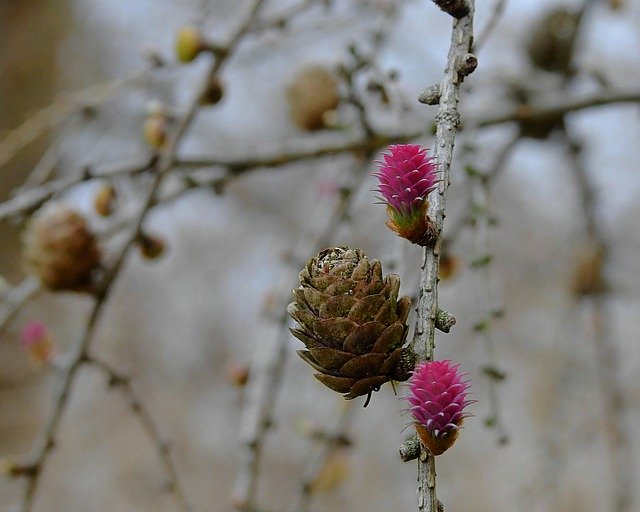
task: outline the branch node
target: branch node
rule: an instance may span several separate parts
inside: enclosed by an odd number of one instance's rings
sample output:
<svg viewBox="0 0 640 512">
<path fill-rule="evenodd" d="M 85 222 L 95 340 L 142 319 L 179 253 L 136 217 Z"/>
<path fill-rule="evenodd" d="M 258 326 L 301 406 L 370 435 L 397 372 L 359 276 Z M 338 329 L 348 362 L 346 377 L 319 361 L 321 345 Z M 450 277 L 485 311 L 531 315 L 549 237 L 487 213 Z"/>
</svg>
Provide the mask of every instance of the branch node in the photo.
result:
<svg viewBox="0 0 640 512">
<path fill-rule="evenodd" d="M 420 453 L 420 443 L 417 437 L 412 437 L 404 442 L 399 449 L 399 453 L 401 458 L 404 462 L 408 462 L 415 459 L 419 457 Z"/>
<path fill-rule="evenodd" d="M 0 476 L 4 476 L 10 478 L 15 478 L 23 476 L 28 478 L 32 478 L 38 472 L 40 467 L 37 462 L 31 463 L 20 463 L 9 459 L 0 460 Z"/>
<path fill-rule="evenodd" d="M 465 77 L 469 75 L 474 72 L 478 65 L 478 59 L 474 54 L 470 53 L 466 53 L 466 54 L 457 58 L 455 62 L 455 69 L 458 75 L 457 79 L 457 83 L 461 83 Z"/>
<path fill-rule="evenodd" d="M 216 43 L 217 42 L 208 41 L 205 45 L 204 49 L 214 55 L 218 59 L 222 60 L 226 59 L 230 52 L 230 48 L 222 44 Z"/>
<path fill-rule="evenodd" d="M 442 308 L 438 308 L 436 313 L 435 322 L 435 327 L 442 332 L 449 333 L 452 326 L 456 324 L 456 318 L 444 309 Z"/>
<path fill-rule="evenodd" d="M 429 86 L 420 93 L 417 100 L 421 103 L 429 105 L 435 105 L 439 104 L 440 98 L 440 84 L 434 84 Z"/>
<path fill-rule="evenodd" d="M 456 18 L 462 18 L 470 13 L 470 5 L 468 0 L 432 0 L 441 10 L 447 13 Z"/>
</svg>

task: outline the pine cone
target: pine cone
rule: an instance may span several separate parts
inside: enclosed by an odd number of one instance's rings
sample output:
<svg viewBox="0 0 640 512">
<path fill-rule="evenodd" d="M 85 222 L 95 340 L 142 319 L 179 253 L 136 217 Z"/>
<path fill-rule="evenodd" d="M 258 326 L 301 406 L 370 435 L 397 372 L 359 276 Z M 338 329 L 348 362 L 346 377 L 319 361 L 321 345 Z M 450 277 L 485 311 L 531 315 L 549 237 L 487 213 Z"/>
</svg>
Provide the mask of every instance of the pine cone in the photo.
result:
<svg viewBox="0 0 640 512">
<path fill-rule="evenodd" d="M 534 65 L 546 71 L 565 73 L 569 72 L 573 55 L 574 43 L 578 26 L 577 14 L 569 12 L 565 7 L 558 7 L 545 14 L 543 18 L 538 21 L 533 28 L 527 48 L 528 56 Z"/>
<path fill-rule="evenodd" d="M 300 287 L 294 290 L 295 300 L 288 306 L 288 313 L 301 325 L 290 332 L 304 343 L 307 349 L 298 351 L 299 355 L 318 372 L 313 375 L 332 390 L 345 394 L 347 400 L 363 395 L 369 396 L 388 380 L 406 380 L 409 376 L 408 371 L 413 367 L 402 347 L 407 333 L 406 322 L 411 304 L 409 296 L 398 299 L 400 278 L 392 274 L 383 279 L 381 263 L 377 260 L 369 260 L 361 250 L 342 247 L 326 249 L 310 260 L 300 274 Z"/>
<path fill-rule="evenodd" d="M 64 290 L 85 291 L 90 288 L 92 272 L 100 265 L 100 253 L 95 236 L 89 229 L 83 216 L 65 207 L 57 206 L 41 212 L 32 219 L 24 238 L 24 255 L 28 270 L 39 278 L 44 286 L 52 290 Z"/>
<path fill-rule="evenodd" d="M 326 127 L 325 123 L 326 115 L 338 107 L 340 100 L 337 80 L 331 71 L 321 66 L 310 66 L 301 71 L 288 86 L 286 92 L 290 113 L 294 122 L 301 130 L 310 131 L 319 130 Z"/>
</svg>

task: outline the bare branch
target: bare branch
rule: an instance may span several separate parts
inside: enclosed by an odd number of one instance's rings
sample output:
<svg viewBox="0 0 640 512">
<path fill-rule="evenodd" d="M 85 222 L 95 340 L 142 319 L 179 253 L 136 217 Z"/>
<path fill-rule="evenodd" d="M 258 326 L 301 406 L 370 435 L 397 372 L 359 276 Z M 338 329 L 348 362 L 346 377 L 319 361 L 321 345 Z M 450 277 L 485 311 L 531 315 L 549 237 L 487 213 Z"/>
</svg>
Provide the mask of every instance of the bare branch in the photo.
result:
<svg viewBox="0 0 640 512">
<path fill-rule="evenodd" d="M 619 348 L 616 343 L 614 335 L 615 329 L 611 329 L 611 315 L 608 305 L 610 299 L 611 287 L 606 285 L 592 293 L 586 293 L 580 298 L 589 306 L 588 313 L 593 329 L 597 360 L 598 378 L 604 404 L 606 423 L 606 443 L 609 449 L 613 490 L 611 510 L 618 512 L 628 512 L 632 509 L 634 484 L 628 468 L 633 464 L 633 460 L 628 423 L 627 401 L 622 383 L 619 377 Z M 578 192 L 585 222 L 585 231 L 590 244 L 600 248 L 602 257 L 602 267 L 606 265 L 610 250 L 608 241 L 598 221 L 598 193 L 582 161 L 581 146 L 565 129 L 565 138 L 570 151 L 571 163 L 571 170 Z"/>
<path fill-rule="evenodd" d="M 5 293 L 0 304 L 0 332 L 2 332 L 6 326 L 20 310 L 34 295 L 40 291 L 40 285 L 37 279 L 32 277 L 28 277 Z"/>
<path fill-rule="evenodd" d="M 31 460 L 32 471 L 24 475 L 27 480 L 20 509 L 21 512 L 31 512 L 42 470 L 54 446 L 61 420 L 68 402 L 69 394 L 80 366 L 88 357 L 88 353 L 94 333 L 110 294 L 111 289 L 121 270 L 132 247 L 141 234 L 143 224 L 151 208 L 156 202 L 158 193 L 164 178 L 173 168 L 177 148 L 195 116 L 199 104 L 199 100 L 208 86 L 210 77 L 216 73 L 231 54 L 231 50 L 247 31 L 251 20 L 264 0 L 256 0 L 246 21 L 241 26 L 229 43 L 228 50 L 223 57 L 219 57 L 210 64 L 204 78 L 199 85 L 187 109 L 177 122 L 175 131 L 169 134 L 169 140 L 154 161 L 154 178 L 139 213 L 132 223 L 132 228 L 115 261 L 106 274 L 95 295 L 95 302 L 79 340 L 71 352 L 69 362 L 62 372 L 55 389 L 53 401 L 53 411 L 36 443 Z"/>
<path fill-rule="evenodd" d="M 496 0 L 493 7 L 491 14 L 483 29 L 479 31 L 479 35 L 474 38 L 472 50 L 477 53 L 486 42 L 492 34 L 504 11 L 507 1 L 508 0 Z"/>
<path fill-rule="evenodd" d="M 146 69 L 137 72 L 128 77 L 90 86 L 77 92 L 66 95 L 36 113 L 6 135 L 0 141 L 0 168 L 10 161 L 16 153 L 37 139 L 47 130 L 55 127 L 70 116 L 87 107 L 94 107 L 107 100 L 124 85 L 134 84 L 145 77 L 150 70 Z"/>
<path fill-rule="evenodd" d="M 24 190 L 11 199 L 0 204 L 0 220 L 6 219 L 18 215 L 28 213 L 35 210 L 55 195 L 63 192 L 79 184 L 97 177 L 105 176 L 114 177 L 120 175 L 137 175 L 150 169 L 153 164 L 153 160 L 147 160 L 142 163 L 138 162 L 130 163 L 114 169 L 109 169 L 98 172 L 94 171 L 90 168 L 85 168 L 83 172 L 79 175 L 73 175 L 66 177 L 29 189 Z"/>
<path fill-rule="evenodd" d="M 504 444 L 508 442 L 508 437 L 502 417 L 498 392 L 498 386 L 504 379 L 504 373 L 498 369 L 497 354 L 492 329 L 495 314 L 491 286 L 490 268 L 491 256 L 489 240 L 490 218 L 488 181 L 485 175 L 480 173 L 475 173 L 472 177 L 472 208 L 477 213 L 474 217 L 472 222 L 474 233 L 474 260 L 482 263 L 472 266 L 478 275 L 477 298 L 478 319 L 475 330 L 477 335 L 483 342 L 485 355 L 484 368 L 484 373 L 487 378 L 489 394 L 489 413 L 485 421 L 486 425 L 495 429 L 499 444 Z"/>
<path fill-rule="evenodd" d="M 287 355 L 287 346 L 290 338 L 288 318 L 285 313 L 287 305 L 290 301 L 290 289 L 288 285 L 276 295 L 282 298 L 276 302 L 281 305 L 279 319 L 281 330 L 272 344 L 256 356 L 256 361 L 249 384 L 248 397 L 242 415 L 240 437 L 241 448 L 240 455 L 240 463 L 232 495 L 232 501 L 238 509 L 250 512 L 256 511 L 256 495 L 261 452 L 267 432 L 270 426 L 274 403 L 278 392 Z M 377 133 L 368 125 L 364 104 L 359 111 L 359 122 L 366 137 L 355 142 L 349 142 L 343 145 L 321 148 L 304 152 L 286 154 L 275 159 L 252 162 L 257 167 L 270 167 L 301 160 L 345 152 L 364 151 L 366 155 L 361 165 L 353 165 L 345 175 L 339 199 L 335 205 L 324 228 L 314 241 L 317 250 L 329 245 L 334 232 L 338 229 L 339 225 L 347 220 L 347 214 L 354 196 L 354 191 L 368 167 L 372 154 L 378 149 L 389 144 L 389 136 Z M 375 41 L 380 45 L 384 40 L 384 30 Z M 255 167 L 247 167 L 246 162 L 235 169 L 248 170 Z M 293 261 L 297 261 L 295 248 L 299 244 L 294 244 Z M 393 137 L 394 141 L 402 140 L 403 135 Z M 416 134 L 410 134 L 410 138 L 416 138 Z M 308 251 L 308 242 L 304 250 Z M 229 167 L 230 173 L 234 167 Z M 351 95 L 356 96 L 353 90 Z"/>
<path fill-rule="evenodd" d="M 187 501 L 186 496 L 178 478 L 177 469 L 171 457 L 169 444 L 164 439 L 145 404 L 140 396 L 132 385 L 130 377 L 118 371 L 106 362 L 92 358 L 88 358 L 85 363 L 95 367 L 101 371 L 108 377 L 110 386 L 119 386 L 127 398 L 132 411 L 138 418 L 142 426 L 154 447 L 169 477 L 168 488 L 175 496 L 181 512 L 190 512 L 192 509 Z"/>
<path fill-rule="evenodd" d="M 313 492 L 314 483 L 332 456 L 340 449 L 344 449 L 344 440 L 347 436 L 350 420 L 354 410 L 354 405 L 348 402 L 343 401 L 339 405 L 338 415 L 336 425 L 333 429 L 333 434 L 327 435 L 324 440 L 324 444 L 315 457 L 311 458 L 303 477 L 295 500 L 291 508 L 291 512 L 305 512 L 309 509 Z"/>
<path fill-rule="evenodd" d="M 510 156 L 516 147 L 520 139 L 520 132 L 513 136 L 498 153 L 493 164 L 490 171 L 483 173 L 483 179 L 488 186 L 502 173 Z M 464 227 L 469 224 L 471 217 L 471 212 L 467 211 L 452 223 L 448 229 L 443 242 L 443 247 L 449 247 L 459 236 Z M 469 180 L 471 182 L 473 177 L 470 175 Z"/>
<path fill-rule="evenodd" d="M 455 64 L 470 51 L 473 35 L 473 0 L 469 2 L 470 13 L 463 18 L 454 21 L 451 42 L 444 76 L 440 84 L 440 98 L 436 121 L 435 157 L 440 175 L 440 183 L 436 193 L 431 194 L 428 215 L 436 225 L 437 233 L 434 247 L 425 247 L 421 273 L 416 325 L 410 346 L 419 361 L 433 360 L 435 344 L 435 323 L 438 307 L 437 292 L 439 259 L 442 242 L 442 231 L 445 214 L 446 193 L 449 183 L 449 175 L 456 132 L 460 121 L 458 108 L 460 77 Z M 418 464 L 418 511 L 438 512 L 438 502 L 436 492 L 435 458 L 423 446 Z"/>
<path fill-rule="evenodd" d="M 441 10 L 447 13 L 456 18 L 462 18 L 468 15 L 473 7 L 472 3 L 467 0 L 432 0 Z"/>
<path fill-rule="evenodd" d="M 515 108 L 509 108 L 497 113 L 494 108 L 491 113 L 470 115 L 470 122 L 481 128 L 509 122 L 539 122 L 545 120 L 554 119 L 575 111 L 611 104 L 624 103 L 640 103 L 640 90 L 625 90 L 605 89 L 593 93 L 567 94 L 557 96 L 547 95 L 528 104 L 521 105 Z"/>
<path fill-rule="evenodd" d="M 261 451 L 267 431 L 270 425 L 274 405 L 288 353 L 287 349 L 290 338 L 288 318 L 285 313 L 287 305 L 290 301 L 290 288 L 289 284 L 278 293 L 281 314 L 279 318 L 281 330 L 270 346 L 266 346 L 257 356 L 251 371 L 247 400 L 242 415 L 240 437 L 241 448 L 240 455 L 240 464 L 234 487 L 232 498 L 234 505 L 239 509 L 250 512 L 256 509 L 256 491 Z M 322 233 L 317 237 L 316 244 L 325 244 L 335 231 L 340 223 L 344 222 L 354 194 L 350 192 L 342 195 L 336 204 Z M 350 177 L 348 182 L 355 184 L 368 167 L 369 158 L 365 158 L 365 165 L 359 166 L 355 165 L 350 167 Z M 324 245 L 316 245 L 317 249 L 321 249 Z"/>
</svg>

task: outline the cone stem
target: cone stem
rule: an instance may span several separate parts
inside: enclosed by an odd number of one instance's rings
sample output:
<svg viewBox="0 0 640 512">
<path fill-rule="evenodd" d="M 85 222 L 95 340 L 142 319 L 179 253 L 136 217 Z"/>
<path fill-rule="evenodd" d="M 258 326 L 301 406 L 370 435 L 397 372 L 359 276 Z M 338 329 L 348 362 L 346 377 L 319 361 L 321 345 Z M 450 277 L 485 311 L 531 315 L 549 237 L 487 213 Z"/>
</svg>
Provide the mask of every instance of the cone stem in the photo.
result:
<svg viewBox="0 0 640 512">
<path fill-rule="evenodd" d="M 438 177 L 440 181 L 437 190 L 430 194 L 428 214 L 435 224 L 436 230 L 436 240 L 433 246 L 425 247 L 421 275 L 416 324 L 413 338 L 410 345 L 419 361 L 433 361 L 435 344 L 435 327 L 438 309 L 437 291 L 439 259 L 442 242 L 442 230 L 445 213 L 446 193 L 449 183 L 449 176 L 456 131 L 460 121 L 457 107 L 459 96 L 459 86 L 462 79 L 458 74 L 455 63 L 470 51 L 472 41 L 474 1 L 469 0 L 470 13 L 463 18 L 454 20 L 451 43 L 445 73 L 440 85 L 440 101 L 436 117 L 435 160 L 438 166 Z M 436 493 L 436 480 L 435 457 L 422 445 L 418 465 L 418 512 L 438 512 L 438 501 Z"/>
</svg>

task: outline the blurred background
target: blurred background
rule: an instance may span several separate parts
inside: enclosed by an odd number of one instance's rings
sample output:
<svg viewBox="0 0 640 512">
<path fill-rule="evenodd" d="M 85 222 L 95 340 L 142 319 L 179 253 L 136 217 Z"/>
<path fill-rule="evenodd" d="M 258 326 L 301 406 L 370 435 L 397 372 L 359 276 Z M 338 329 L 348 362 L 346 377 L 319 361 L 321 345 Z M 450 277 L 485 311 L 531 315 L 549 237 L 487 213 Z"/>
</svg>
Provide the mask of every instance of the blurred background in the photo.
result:
<svg viewBox="0 0 640 512">
<path fill-rule="evenodd" d="M 13 474 L 21 457 L 33 451 L 56 410 L 55 384 L 86 327 L 95 300 L 85 293 L 46 290 L 26 274 L 22 246 L 28 220 L 43 203 L 64 203 L 82 214 L 100 241 L 106 269 L 116 258 L 155 178 L 144 162 L 154 156 L 156 138 L 176 128 L 195 104 L 174 155 L 179 164 L 165 176 L 157 201 L 144 220 L 144 232 L 159 238 L 165 249 L 153 258 L 134 247 L 110 289 L 88 352 L 131 379 L 123 387 L 91 363 L 78 368 L 30 508 L 36 511 L 182 511 L 181 492 L 193 511 L 416 510 L 416 463 L 400 460 L 397 449 L 412 432 L 402 403 L 387 384 L 363 410 L 363 399 L 347 403 L 315 380 L 309 367 L 293 353 L 302 344 L 288 334 L 284 311 L 304 262 L 327 245 L 357 246 L 402 278 L 402 293 L 416 297 L 422 251 L 385 228 L 385 208 L 375 202 L 374 161 L 389 142 L 415 141 L 432 148 L 435 107 L 415 100 L 426 87 L 441 81 L 451 37 L 451 17 L 423 0 L 270 0 L 252 13 L 253 1 L 4 0 L 0 4 L 0 273 L 2 277 L 0 356 L 0 506 L 9 511 L 22 501 L 29 478 Z M 438 491 L 447 511 L 633 511 L 639 508 L 640 354 L 636 347 L 640 330 L 640 107 L 640 3 L 633 0 L 550 1 L 476 0 L 477 70 L 461 86 L 462 126 L 452 164 L 439 301 L 458 321 L 449 334 L 438 333 L 436 357 L 455 360 L 471 376 L 475 405 L 456 446 L 438 459 Z M 197 94 L 213 60 L 207 53 L 188 63 L 177 62 L 176 37 L 187 25 L 209 41 L 232 48 L 217 73 L 213 99 L 198 103 Z M 35 321 L 47 324 L 49 344 L 40 353 L 20 340 L 24 328 Z M 96 210 L 96 199 L 107 185 L 118 192 L 110 216 Z M 246 440 L 257 434 L 259 461 Z M 151 423 L 130 404 L 140 402 Z M 16 197 L 31 200 L 23 209 Z"/>
</svg>

